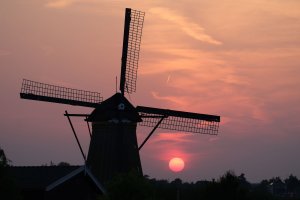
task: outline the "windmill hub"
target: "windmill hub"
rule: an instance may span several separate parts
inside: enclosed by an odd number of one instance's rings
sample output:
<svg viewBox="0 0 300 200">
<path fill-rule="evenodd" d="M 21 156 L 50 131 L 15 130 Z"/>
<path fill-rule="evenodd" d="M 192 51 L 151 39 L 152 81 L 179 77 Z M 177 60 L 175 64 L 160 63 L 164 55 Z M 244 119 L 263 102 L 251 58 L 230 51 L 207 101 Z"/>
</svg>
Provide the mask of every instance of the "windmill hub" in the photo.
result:
<svg viewBox="0 0 300 200">
<path fill-rule="evenodd" d="M 119 111 L 120 110 L 124 110 L 125 109 L 125 105 L 122 103 L 121 102 L 118 106 Z"/>
</svg>

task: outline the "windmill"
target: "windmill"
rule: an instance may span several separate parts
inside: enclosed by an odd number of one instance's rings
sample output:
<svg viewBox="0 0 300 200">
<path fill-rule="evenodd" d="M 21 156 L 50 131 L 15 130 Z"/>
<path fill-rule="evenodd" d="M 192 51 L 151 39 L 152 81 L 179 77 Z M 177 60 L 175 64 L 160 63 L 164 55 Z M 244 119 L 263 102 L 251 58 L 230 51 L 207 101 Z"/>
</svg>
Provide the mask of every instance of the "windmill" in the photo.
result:
<svg viewBox="0 0 300 200">
<path fill-rule="evenodd" d="M 157 128 L 195 133 L 215 135 L 218 133 L 220 118 L 219 116 L 171 110 L 151 107 L 139 106 L 134 106 L 125 98 L 125 93 L 131 94 L 136 91 L 136 85 L 139 54 L 142 32 L 144 18 L 145 12 L 137 11 L 126 7 L 125 14 L 123 45 L 121 64 L 120 91 L 104 101 L 99 93 L 56 86 L 24 79 L 22 83 L 20 98 L 27 99 L 95 108 L 91 114 L 69 114 L 66 110 L 65 114 L 68 118 L 86 164 L 100 181 L 105 181 L 109 180 L 116 174 L 133 170 L 137 171 L 139 174 L 143 174 L 140 159 L 139 152 Z M 91 139 L 87 159 L 85 156 L 76 135 L 69 116 L 77 116 L 84 117 L 88 125 L 92 123 Z M 152 127 L 152 130 L 142 143 L 138 146 L 136 131 L 137 125 L 149 127 Z"/>
</svg>

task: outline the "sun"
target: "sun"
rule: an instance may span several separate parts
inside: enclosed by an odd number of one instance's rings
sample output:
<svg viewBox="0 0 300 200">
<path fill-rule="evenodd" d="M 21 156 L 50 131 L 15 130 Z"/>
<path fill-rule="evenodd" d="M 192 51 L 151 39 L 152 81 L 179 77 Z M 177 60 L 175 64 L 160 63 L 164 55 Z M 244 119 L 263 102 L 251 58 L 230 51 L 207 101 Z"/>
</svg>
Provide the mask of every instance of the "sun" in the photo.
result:
<svg viewBox="0 0 300 200">
<path fill-rule="evenodd" d="M 177 157 L 173 158 L 169 161 L 169 168 L 174 172 L 179 172 L 183 170 L 185 165 L 184 161 L 180 158 Z"/>
</svg>

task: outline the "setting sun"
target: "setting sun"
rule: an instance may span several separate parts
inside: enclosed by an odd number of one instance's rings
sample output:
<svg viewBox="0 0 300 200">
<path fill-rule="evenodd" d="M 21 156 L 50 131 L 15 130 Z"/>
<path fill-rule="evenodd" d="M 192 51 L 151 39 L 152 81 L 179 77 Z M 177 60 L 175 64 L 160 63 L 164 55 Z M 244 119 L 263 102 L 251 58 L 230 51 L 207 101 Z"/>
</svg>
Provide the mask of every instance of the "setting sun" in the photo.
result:
<svg viewBox="0 0 300 200">
<path fill-rule="evenodd" d="M 174 172 L 179 172 L 183 170 L 185 165 L 183 160 L 181 158 L 175 157 L 177 158 L 172 158 L 169 162 L 169 168 Z"/>
</svg>

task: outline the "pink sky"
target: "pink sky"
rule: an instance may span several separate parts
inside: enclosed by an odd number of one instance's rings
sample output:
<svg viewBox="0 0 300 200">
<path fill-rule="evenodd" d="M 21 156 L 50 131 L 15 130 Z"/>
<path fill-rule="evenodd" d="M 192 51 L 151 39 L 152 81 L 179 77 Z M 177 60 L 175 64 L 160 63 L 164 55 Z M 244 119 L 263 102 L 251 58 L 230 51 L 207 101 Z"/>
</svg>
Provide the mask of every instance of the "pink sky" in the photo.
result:
<svg viewBox="0 0 300 200">
<path fill-rule="evenodd" d="M 64 161 L 74 164 L 82 164 L 82 160 L 66 118 L 62 115 L 66 109 L 71 113 L 90 113 L 92 109 L 24 100 L 19 99 L 22 78 L 69 87 L 101 92 L 106 99 L 115 93 L 115 77 L 120 75 L 120 67 L 125 7 L 146 11 L 141 47 L 137 88 L 137 93 L 127 96 L 133 104 L 220 115 L 222 121 L 218 137 L 214 136 L 180 133 L 158 130 L 142 150 L 141 155 L 144 173 L 156 178 L 171 180 L 178 177 L 186 181 L 217 178 L 228 170 L 234 170 L 237 174 L 244 173 L 249 180 L 254 182 L 275 176 L 287 177 L 291 173 L 300 177 L 299 147 L 300 143 L 300 105 L 300 2 L 296 0 L 270 0 L 236 1 L 227 0 L 137 1 L 79 0 L 5 0 L 0 3 L 0 65 L 1 73 L 0 86 L 1 96 L 0 145 L 15 165 L 39 165 L 47 163 Z M 185 170 L 177 174 L 168 170 L 168 162 L 171 157 L 182 157 L 186 162 Z M 79 120 L 74 120 L 79 136 L 87 152 L 89 139 L 86 124 Z M 140 141 L 149 133 L 148 129 L 138 128 L 138 137 Z"/>
</svg>

